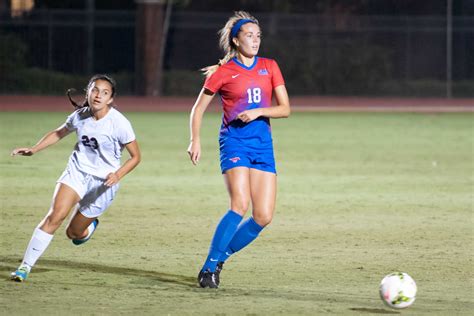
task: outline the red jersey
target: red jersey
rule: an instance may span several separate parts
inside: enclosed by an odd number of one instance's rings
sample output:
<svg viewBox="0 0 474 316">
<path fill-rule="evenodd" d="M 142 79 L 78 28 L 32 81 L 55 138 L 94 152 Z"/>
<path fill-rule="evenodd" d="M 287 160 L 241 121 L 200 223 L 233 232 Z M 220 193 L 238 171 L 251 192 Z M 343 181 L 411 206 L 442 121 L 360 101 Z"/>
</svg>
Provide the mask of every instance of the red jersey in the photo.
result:
<svg viewBox="0 0 474 316">
<path fill-rule="evenodd" d="M 285 85 L 284 80 L 280 70 L 277 64 L 274 60 L 256 56 L 253 64 L 248 67 L 241 63 L 235 58 L 220 67 L 211 76 L 207 78 L 204 84 L 204 88 L 209 90 L 214 93 L 219 93 L 221 97 L 224 115 L 223 115 L 222 126 L 220 136 L 221 148 L 225 145 L 232 146 L 238 138 L 238 144 L 249 145 L 250 149 L 268 149 L 272 147 L 271 140 L 271 132 L 269 119 L 261 117 L 245 125 L 241 120 L 236 120 L 236 116 L 243 111 L 249 109 L 270 107 L 272 102 L 272 97 L 273 89 L 281 85 Z"/>
</svg>

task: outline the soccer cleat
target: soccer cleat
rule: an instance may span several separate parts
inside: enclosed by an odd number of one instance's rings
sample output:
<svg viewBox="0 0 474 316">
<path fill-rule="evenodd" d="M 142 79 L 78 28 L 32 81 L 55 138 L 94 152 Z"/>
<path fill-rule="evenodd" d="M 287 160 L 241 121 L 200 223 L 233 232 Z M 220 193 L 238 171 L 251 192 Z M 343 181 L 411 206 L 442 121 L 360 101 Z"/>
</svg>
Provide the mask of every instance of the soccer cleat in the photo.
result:
<svg viewBox="0 0 474 316">
<path fill-rule="evenodd" d="M 220 263 L 219 261 L 216 268 L 216 272 L 219 273 L 223 270 L 223 266 L 225 262 L 221 261 Z"/>
<path fill-rule="evenodd" d="M 216 269 L 216 273 L 215 271 L 216 277 L 216 283 L 219 287 L 220 283 L 220 274 L 223 269 L 224 262 L 222 261 L 220 262 L 218 262 Z"/>
<path fill-rule="evenodd" d="M 16 271 L 11 273 L 11 280 L 18 282 L 22 282 L 26 280 L 28 276 L 29 272 L 27 268 L 25 267 L 19 267 Z"/>
<path fill-rule="evenodd" d="M 75 245 L 80 245 L 86 242 L 91 238 L 93 234 L 96 230 L 100 220 L 96 219 L 91 223 L 94 225 L 94 229 L 92 233 L 87 237 L 82 239 L 72 239 L 72 243 Z"/>
<path fill-rule="evenodd" d="M 211 272 L 208 270 L 204 271 L 200 271 L 198 277 L 198 282 L 201 288 L 218 288 L 217 276 L 217 272 Z"/>
</svg>

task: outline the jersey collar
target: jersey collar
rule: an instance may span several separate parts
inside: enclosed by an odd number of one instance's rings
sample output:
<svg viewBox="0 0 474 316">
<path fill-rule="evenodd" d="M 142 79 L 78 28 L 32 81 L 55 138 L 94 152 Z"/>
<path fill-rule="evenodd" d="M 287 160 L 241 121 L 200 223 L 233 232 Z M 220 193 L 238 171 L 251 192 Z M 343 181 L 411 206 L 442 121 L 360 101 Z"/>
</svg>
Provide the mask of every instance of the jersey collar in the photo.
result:
<svg viewBox="0 0 474 316">
<path fill-rule="evenodd" d="M 237 57 L 232 58 L 233 61 L 238 65 L 243 68 L 247 70 L 252 70 L 255 66 L 257 63 L 258 58 L 259 57 L 255 56 L 253 64 L 249 66 L 247 66 L 239 61 L 237 58 Z"/>
</svg>

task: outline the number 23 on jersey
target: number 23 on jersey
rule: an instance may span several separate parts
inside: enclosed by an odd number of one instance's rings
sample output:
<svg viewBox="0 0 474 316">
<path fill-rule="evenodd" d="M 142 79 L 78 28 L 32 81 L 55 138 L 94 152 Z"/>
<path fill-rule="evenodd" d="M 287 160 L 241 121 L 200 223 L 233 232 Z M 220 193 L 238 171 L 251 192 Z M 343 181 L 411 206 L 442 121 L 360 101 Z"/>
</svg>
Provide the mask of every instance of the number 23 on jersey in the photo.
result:
<svg viewBox="0 0 474 316">
<path fill-rule="evenodd" d="M 97 139 L 93 137 L 91 138 L 85 135 L 83 135 L 82 138 L 82 142 L 84 146 L 89 147 L 93 149 L 98 149 L 99 147 Z"/>
</svg>

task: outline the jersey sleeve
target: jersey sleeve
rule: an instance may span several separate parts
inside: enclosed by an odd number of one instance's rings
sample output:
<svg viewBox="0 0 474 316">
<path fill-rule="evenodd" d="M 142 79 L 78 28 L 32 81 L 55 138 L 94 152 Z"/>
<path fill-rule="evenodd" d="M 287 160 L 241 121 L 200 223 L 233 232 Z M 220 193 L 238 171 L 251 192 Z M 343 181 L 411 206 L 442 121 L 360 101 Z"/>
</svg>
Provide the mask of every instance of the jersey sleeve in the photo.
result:
<svg viewBox="0 0 474 316">
<path fill-rule="evenodd" d="M 78 112 L 76 111 L 74 112 L 68 116 L 63 126 L 67 128 L 69 131 L 73 131 L 77 129 L 77 118 Z"/>
<path fill-rule="evenodd" d="M 120 123 L 120 128 L 118 129 L 118 133 L 117 138 L 120 144 L 124 145 L 129 143 L 135 140 L 136 138 L 134 131 L 131 124 L 127 119 L 123 119 Z"/>
<path fill-rule="evenodd" d="M 274 60 L 273 59 L 271 64 L 272 82 L 272 87 L 275 88 L 281 85 L 285 85 L 285 83 L 282 74 L 278 65 L 276 61 Z"/>
<path fill-rule="evenodd" d="M 211 91 L 211 92 L 215 93 L 219 91 L 223 84 L 222 76 L 222 72 L 220 70 L 220 66 L 212 75 L 206 78 L 203 88 L 204 88 Z"/>
</svg>

